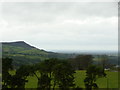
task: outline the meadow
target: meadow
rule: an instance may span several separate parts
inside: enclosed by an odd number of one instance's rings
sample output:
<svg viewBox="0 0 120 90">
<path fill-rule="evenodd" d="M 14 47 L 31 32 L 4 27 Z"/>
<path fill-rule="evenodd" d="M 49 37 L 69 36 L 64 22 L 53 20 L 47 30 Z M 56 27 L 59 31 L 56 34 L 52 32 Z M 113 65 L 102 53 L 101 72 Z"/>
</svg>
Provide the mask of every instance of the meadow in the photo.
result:
<svg viewBox="0 0 120 90">
<path fill-rule="evenodd" d="M 98 78 L 97 80 L 97 84 L 99 87 L 100 88 L 118 88 L 118 72 L 110 71 L 106 71 L 107 76 L 103 78 Z M 75 78 L 75 82 L 76 86 L 83 88 L 85 88 L 84 83 L 84 79 L 86 75 L 86 72 L 85 74 L 86 71 L 79 70 L 81 71 L 76 71 L 75 76 L 74 74 Z M 29 76 L 28 79 L 28 84 L 27 82 L 25 88 L 36 88 L 37 86 L 37 78 L 34 76 Z"/>
</svg>

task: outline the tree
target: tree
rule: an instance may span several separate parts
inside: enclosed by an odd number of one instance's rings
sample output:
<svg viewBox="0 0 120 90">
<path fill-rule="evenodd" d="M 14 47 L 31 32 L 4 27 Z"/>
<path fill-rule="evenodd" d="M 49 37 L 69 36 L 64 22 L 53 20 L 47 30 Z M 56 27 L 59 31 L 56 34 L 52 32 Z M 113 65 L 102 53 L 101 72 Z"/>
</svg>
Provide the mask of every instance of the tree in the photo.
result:
<svg viewBox="0 0 120 90">
<path fill-rule="evenodd" d="M 50 79 L 52 78 L 49 78 L 49 72 L 52 72 L 50 71 L 49 70 L 49 69 L 47 65 L 46 61 L 44 61 L 40 63 L 39 64 L 38 68 L 39 66 L 38 71 L 40 73 L 40 77 L 36 76 L 38 77 L 38 88 L 42 89 L 46 89 L 50 88 L 51 84 L 50 83 Z"/>
<path fill-rule="evenodd" d="M 50 84 L 51 78 L 46 74 L 42 74 L 40 78 L 38 80 L 38 88 L 43 89 L 50 89 L 51 83 Z"/>
<path fill-rule="evenodd" d="M 10 88 L 19 88 L 24 89 L 25 87 L 25 83 L 29 81 L 28 80 L 21 78 L 23 77 L 17 76 L 17 74 L 14 75 L 12 75 L 10 84 Z"/>
<path fill-rule="evenodd" d="M 107 67 L 108 63 L 108 56 L 106 55 L 101 55 L 101 57 L 100 57 L 103 70 L 103 72 L 106 67 Z"/>
<path fill-rule="evenodd" d="M 53 86 L 53 90 L 57 84 L 60 87 L 58 88 L 65 89 L 71 87 L 75 86 L 74 85 L 74 75 L 73 75 L 75 72 L 72 67 L 70 63 L 68 63 L 68 61 L 59 60 L 54 58 L 45 60 L 46 61 L 40 61 L 42 62 L 32 65 L 23 65 L 19 68 L 16 71 L 14 75 L 11 75 L 9 72 L 10 69 L 12 69 L 12 59 L 6 58 L 3 62 L 3 84 L 4 88 L 20 88 L 24 89 L 25 87 L 26 82 L 28 82 L 27 77 L 31 75 L 33 76 L 34 74 L 38 80 L 38 89 L 50 89 L 52 85 Z"/>
<path fill-rule="evenodd" d="M 18 70 L 17 68 L 15 75 L 11 75 L 9 72 L 11 71 L 9 70 L 13 70 L 12 61 L 14 61 L 10 58 L 3 58 L 2 61 L 2 65 L 3 63 L 2 68 L 2 79 L 3 85 L 2 86 L 3 90 L 5 88 L 25 88 L 25 83 L 27 82 L 26 78 L 27 78 L 28 75 L 29 77 L 30 70 L 31 70 L 29 65 L 25 65 L 21 66 Z"/>
<path fill-rule="evenodd" d="M 11 80 L 11 75 L 9 74 L 9 70 L 12 70 L 13 69 L 12 65 L 12 61 L 14 61 L 10 58 L 2 58 L 2 80 L 3 84 L 2 82 L 2 88 L 8 88 L 10 84 Z"/>
<path fill-rule="evenodd" d="M 64 89 L 69 87 L 70 85 L 71 87 L 74 86 L 74 78 L 73 73 L 74 75 L 74 70 L 73 70 L 71 65 L 66 61 L 59 60 L 54 58 L 50 59 L 48 59 L 37 64 L 35 64 L 31 70 L 31 74 L 36 76 L 36 77 L 38 80 L 38 88 L 41 89 L 48 89 L 52 88 L 54 89 L 57 84 L 60 88 Z"/>
<path fill-rule="evenodd" d="M 80 70 L 82 70 L 85 69 L 83 70 L 87 69 L 90 64 L 92 64 L 92 62 L 93 56 L 91 55 L 79 55 L 77 56 L 73 59 L 70 60 L 71 64 L 75 69 Z"/>
<path fill-rule="evenodd" d="M 89 66 L 86 72 L 86 78 L 84 80 L 85 86 L 87 90 L 92 90 L 92 88 L 98 88 L 98 86 L 96 82 L 97 78 L 103 77 L 107 76 L 106 75 L 103 71 L 101 67 L 98 67 L 94 65 L 90 65 L 92 66 Z"/>
<path fill-rule="evenodd" d="M 18 69 L 16 70 L 16 74 L 11 77 L 11 87 L 14 88 L 25 88 L 25 83 L 29 81 L 25 79 L 27 79 L 27 78 L 30 74 L 31 70 L 31 66 L 29 65 L 23 65 Z"/>
<path fill-rule="evenodd" d="M 62 88 L 60 89 L 65 90 L 70 87 L 74 87 L 75 83 L 74 85 L 74 75 L 73 75 L 75 72 L 70 64 L 64 61 L 60 63 L 55 66 L 53 73 L 54 78 L 55 82 L 54 80 L 54 85 L 57 84 L 58 84 L 59 88 Z"/>
<path fill-rule="evenodd" d="M 55 58 L 50 58 L 52 59 L 48 59 L 44 61 L 41 61 L 41 62 L 34 65 L 33 66 L 31 69 L 31 74 L 36 76 L 36 77 L 38 80 L 38 88 L 43 89 L 47 89 L 45 88 L 50 89 L 51 87 L 51 85 L 52 81 L 51 83 L 52 77 L 52 76 L 54 65 L 56 65 L 58 62 L 59 61 Z M 37 73 L 41 74 L 39 75 L 35 73 Z"/>
</svg>

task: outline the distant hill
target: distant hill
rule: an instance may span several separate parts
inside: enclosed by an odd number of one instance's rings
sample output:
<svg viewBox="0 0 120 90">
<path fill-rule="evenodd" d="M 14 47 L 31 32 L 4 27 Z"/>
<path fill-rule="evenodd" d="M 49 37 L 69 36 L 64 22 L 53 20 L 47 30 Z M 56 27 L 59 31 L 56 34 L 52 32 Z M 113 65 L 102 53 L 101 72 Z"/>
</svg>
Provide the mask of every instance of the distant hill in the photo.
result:
<svg viewBox="0 0 120 90">
<path fill-rule="evenodd" d="M 14 65 L 17 66 L 24 64 L 31 64 L 36 63 L 49 58 L 54 58 L 65 59 L 75 57 L 75 55 L 73 54 L 68 54 L 58 53 L 50 52 L 36 48 L 36 47 L 30 45 L 23 41 L 20 41 L 16 42 L 2 42 L 2 56 L 5 57 L 9 57 L 13 58 L 14 61 L 13 62 Z"/>
<path fill-rule="evenodd" d="M 28 48 L 29 49 L 34 48 L 36 47 L 31 46 L 23 41 L 19 41 L 17 42 L 3 42 L 2 45 L 6 45 L 19 47 Z"/>
<path fill-rule="evenodd" d="M 18 41 L 16 42 L 2 42 L 2 57 L 9 57 L 13 59 L 14 60 L 13 63 L 14 66 L 17 67 L 24 64 L 32 64 L 37 63 L 43 60 L 50 58 L 55 58 L 64 59 L 73 58 L 77 55 L 79 54 L 71 54 L 61 53 L 49 52 L 41 49 L 35 48 L 37 47 L 32 46 L 27 43 L 23 41 Z M 109 56 L 109 53 L 108 55 L 109 63 L 114 64 L 118 64 L 118 57 L 113 55 Z M 94 56 L 96 60 L 94 61 L 97 61 L 97 55 L 92 55 Z"/>
</svg>

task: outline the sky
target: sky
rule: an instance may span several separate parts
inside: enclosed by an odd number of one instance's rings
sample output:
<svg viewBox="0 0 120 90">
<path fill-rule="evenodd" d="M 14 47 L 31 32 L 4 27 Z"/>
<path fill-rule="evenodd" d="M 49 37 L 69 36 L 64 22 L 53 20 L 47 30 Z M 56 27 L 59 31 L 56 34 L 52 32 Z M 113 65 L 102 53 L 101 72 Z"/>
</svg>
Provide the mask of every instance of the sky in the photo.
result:
<svg viewBox="0 0 120 90">
<path fill-rule="evenodd" d="M 118 48 L 118 7 L 116 2 L 2 2 L 4 3 L 0 3 L 0 24 L 1 42 L 26 41 L 25 42 L 27 43 L 41 49 L 52 51 L 63 50 L 68 50 L 66 51 L 72 50 L 76 51 L 85 50 L 117 50 Z"/>
</svg>

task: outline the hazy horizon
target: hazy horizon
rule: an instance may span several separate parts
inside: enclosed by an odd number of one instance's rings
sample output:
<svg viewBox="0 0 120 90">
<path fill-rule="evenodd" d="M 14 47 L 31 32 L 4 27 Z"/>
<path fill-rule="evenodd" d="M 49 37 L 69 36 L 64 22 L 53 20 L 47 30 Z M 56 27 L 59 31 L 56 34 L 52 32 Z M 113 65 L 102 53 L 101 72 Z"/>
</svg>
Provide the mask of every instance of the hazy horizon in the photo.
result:
<svg viewBox="0 0 120 90">
<path fill-rule="evenodd" d="M 98 55 L 102 54 L 100 55 L 107 54 L 114 55 L 112 54 L 117 55 L 118 54 L 118 50 L 67 50 L 63 49 L 65 50 L 61 50 L 57 49 L 59 50 L 53 50 L 55 49 L 51 50 L 43 49 L 35 46 L 31 44 L 24 41 L 12 41 L 14 42 L 8 41 L 10 42 L 0 42 L 0 44 L 3 43 L 10 43 L 19 42 L 29 44 L 29 45 L 39 49 L 42 50 L 44 50 L 48 52 L 62 53 L 71 54 L 69 53 L 74 54 L 97 54 L 95 55 L 100 54 Z"/>
</svg>

